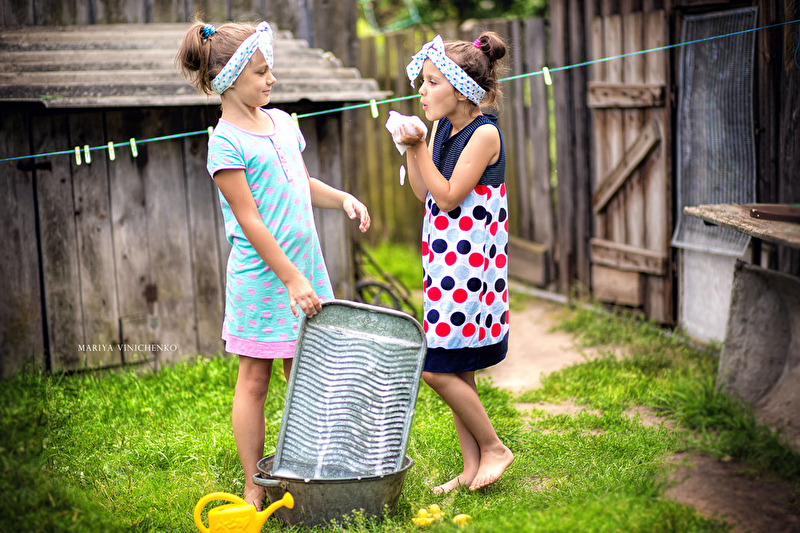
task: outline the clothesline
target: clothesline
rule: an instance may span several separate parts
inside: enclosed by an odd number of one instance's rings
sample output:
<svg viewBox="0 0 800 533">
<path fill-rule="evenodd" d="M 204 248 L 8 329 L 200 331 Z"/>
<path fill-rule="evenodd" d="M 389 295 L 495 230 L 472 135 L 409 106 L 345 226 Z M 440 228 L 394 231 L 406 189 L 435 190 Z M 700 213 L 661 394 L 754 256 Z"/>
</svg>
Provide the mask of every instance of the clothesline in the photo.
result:
<svg viewBox="0 0 800 533">
<path fill-rule="evenodd" d="M 549 67 L 544 67 L 540 70 L 502 78 L 497 81 L 505 82 L 539 75 L 543 75 L 547 84 L 551 83 L 550 74 L 633 56 L 651 53 L 754 32 L 796 23 L 800 23 L 800 18 L 795 20 L 758 27 L 699 39 L 632 52 L 620 54 L 563 66 Z M 137 156 L 137 145 L 148 143 L 181 138 L 211 133 L 212 127 L 207 129 L 143 139 L 132 138 L 128 141 L 118 142 L 110 142 L 106 144 L 92 147 L 85 145 L 65 150 L 11 157 L 0 158 L 0 162 L 20 160 L 32 158 L 65 155 L 75 155 L 77 164 L 81 164 L 82 155 L 88 164 L 91 160 L 90 152 L 94 151 L 107 150 L 112 161 L 115 157 L 115 148 L 130 147 L 133 155 Z M 407 96 L 378 100 L 371 100 L 367 102 L 314 112 L 291 115 L 297 120 L 326 114 L 360 109 L 370 107 L 375 117 L 377 106 L 421 97 L 416 94 Z M 800 68 L 797 58 L 798 50 L 800 50 L 800 24 L 798 24 L 798 45 L 795 51 L 794 63 Z"/>
</svg>

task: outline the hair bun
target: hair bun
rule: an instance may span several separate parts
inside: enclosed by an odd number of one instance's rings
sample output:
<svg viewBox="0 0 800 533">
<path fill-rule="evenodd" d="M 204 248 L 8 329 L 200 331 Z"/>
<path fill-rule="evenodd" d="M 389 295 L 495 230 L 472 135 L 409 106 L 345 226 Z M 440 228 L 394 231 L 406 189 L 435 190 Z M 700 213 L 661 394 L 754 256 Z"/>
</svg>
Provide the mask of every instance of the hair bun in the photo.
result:
<svg viewBox="0 0 800 533">
<path fill-rule="evenodd" d="M 481 44 L 481 50 L 487 57 L 491 66 L 492 65 L 506 56 L 507 50 L 507 46 L 501 37 L 495 31 L 485 31 L 479 36 L 478 40 Z"/>
</svg>

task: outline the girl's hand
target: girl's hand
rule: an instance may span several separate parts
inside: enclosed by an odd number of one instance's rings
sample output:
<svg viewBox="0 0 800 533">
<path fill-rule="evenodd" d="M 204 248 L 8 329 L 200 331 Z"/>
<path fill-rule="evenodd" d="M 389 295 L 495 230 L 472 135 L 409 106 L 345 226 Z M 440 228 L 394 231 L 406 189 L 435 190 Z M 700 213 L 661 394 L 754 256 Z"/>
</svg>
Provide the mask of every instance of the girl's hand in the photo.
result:
<svg viewBox="0 0 800 533">
<path fill-rule="evenodd" d="M 408 146 L 413 146 L 421 142 L 424 142 L 425 137 L 425 133 L 413 124 L 402 124 L 396 128 L 393 133 L 393 139 L 396 143 Z"/>
<path fill-rule="evenodd" d="M 351 195 L 347 195 L 343 202 L 343 208 L 351 220 L 359 217 L 360 221 L 359 228 L 362 233 L 366 232 L 370 226 L 371 219 L 366 206 Z"/>
<path fill-rule="evenodd" d="M 321 309 L 321 303 L 319 299 L 307 278 L 298 272 L 298 275 L 294 277 L 285 284 L 288 291 L 291 311 L 295 317 L 299 317 L 299 311 L 302 311 L 309 319 L 317 314 Z"/>
</svg>

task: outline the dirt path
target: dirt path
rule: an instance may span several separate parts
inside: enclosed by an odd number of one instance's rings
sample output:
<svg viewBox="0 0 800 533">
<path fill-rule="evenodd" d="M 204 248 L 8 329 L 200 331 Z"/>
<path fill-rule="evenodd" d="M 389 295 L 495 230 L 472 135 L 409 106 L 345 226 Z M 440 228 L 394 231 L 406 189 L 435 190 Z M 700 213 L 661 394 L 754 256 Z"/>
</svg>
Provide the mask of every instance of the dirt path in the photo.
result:
<svg viewBox="0 0 800 533">
<path fill-rule="evenodd" d="M 732 525 L 732 532 L 739 533 L 800 532 L 800 517 L 790 510 L 800 496 L 786 480 L 759 479 L 747 474 L 747 465 L 733 461 L 723 462 L 707 456 L 680 454 L 670 459 L 676 467 L 670 476 L 671 486 L 664 496 L 685 505 L 691 505 L 704 515 L 724 519 Z M 482 373 L 481 377 L 491 377 L 495 385 L 516 393 L 541 386 L 541 376 L 595 356 L 596 350 L 579 350 L 570 334 L 551 331 L 556 324 L 556 316 L 561 304 L 535 299 L 525 310 L 512 313 L 509 355 L 502 363 Z M 535 404 L 536 408 L 555 414 L 579 412 L 582 408 L 569 403 L 558 405 Z M 644 408 L 631 409 L 630 416 L 638 414 L 645 424 L 658 424 L 662 420 Z M 521 410 L 530 409 L 532 404 L 519 404 Z"/>
</svg>

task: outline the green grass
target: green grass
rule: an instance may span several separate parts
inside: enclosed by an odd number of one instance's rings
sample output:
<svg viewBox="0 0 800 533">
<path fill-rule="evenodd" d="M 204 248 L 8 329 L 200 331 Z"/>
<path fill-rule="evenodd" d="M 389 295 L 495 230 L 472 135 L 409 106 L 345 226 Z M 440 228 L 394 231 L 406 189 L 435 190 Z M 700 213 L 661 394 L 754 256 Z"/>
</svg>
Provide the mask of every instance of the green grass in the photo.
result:
<svg viewBox="0 0 800 533">
<path fill-rule="evenodd" d="M 349 531 L 389 532 L 418 530 L 409 521 L 419 508 L 438 502 L 449 519 L 427 528 L 431 531 L 456 531 L 449 518 L 461 512 L 474 517 L 467 531 L 485 532 L 572 531 L 727 531 L 727 526 L 664 498 L 669 456 L 690 449 L 747 460 L 757 472 L 771 472 L 796 481 L 800 478 L 800 459 L 781 443 L 780 436 L 758 424 L 748 409 L 712 386 L 716 362 L 713 350 L 697 351 L 679 334 L 665 335 L 660 329 L 637 318 L 577 307 L 564 309 L 562 328 L 575 334 L 584 345 L 607 344 L 624 349 L 628 357 L 606 356 L 569 367 L 544 378 L 543 387 L 515 398 L 482 379 L 478 388 L 499 435 L 517 454 L 514 464 L 496 485 L 475 494 L 462 489 L 445 496 L 433 496 L 428 488 L 458 474 L 462 461 L 448 408 L 426 385 L 421 387 L 408 452 L 416 462 L 407 475 L 396 516 L 376 524 L 357 516 Z M 0 399 L 0 529 L 10 531 L 153 531 L 196 532 L 191 517 L 195 503 L 204 495 L 217 490 L 241 495 L 243 479 L 229 422 L 237 365 L 234 358 L 215 357 L 139 375 L 131 371 L 65 376 L 28 373 L 3 383 Z M 287 383 L 276 370 L 267 403 L 267 453 L 275 448 Z M 557 403 L 568 399 L 598 412 L 553 416 L 538 410 L 520 414 L 514 407 L 514 401 Z M 635 405 L 651 406 L 677 422 L 677 429 L 665 425 L 647 427 L 624 411 Z M 263 531 L 285 531 L 272 518 Z M 515 305 L 524 305 L 524 297 L 515 296 Z"/>
</svg>

